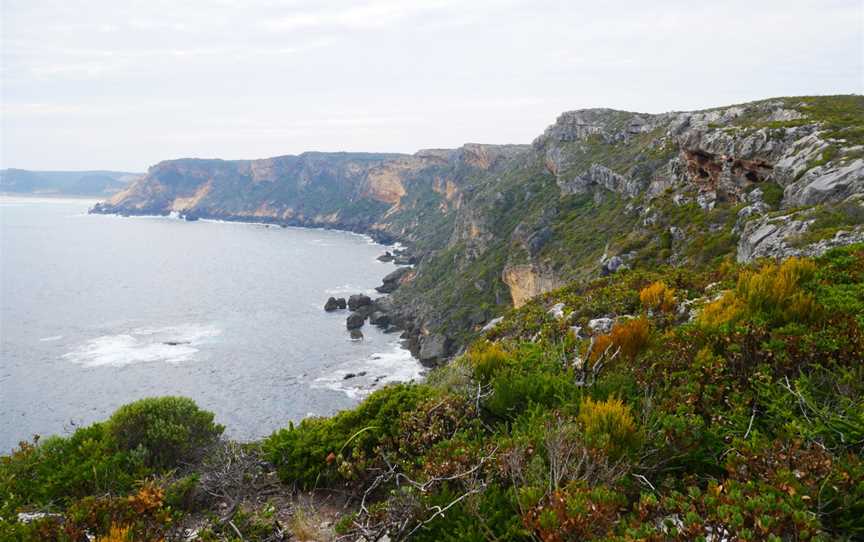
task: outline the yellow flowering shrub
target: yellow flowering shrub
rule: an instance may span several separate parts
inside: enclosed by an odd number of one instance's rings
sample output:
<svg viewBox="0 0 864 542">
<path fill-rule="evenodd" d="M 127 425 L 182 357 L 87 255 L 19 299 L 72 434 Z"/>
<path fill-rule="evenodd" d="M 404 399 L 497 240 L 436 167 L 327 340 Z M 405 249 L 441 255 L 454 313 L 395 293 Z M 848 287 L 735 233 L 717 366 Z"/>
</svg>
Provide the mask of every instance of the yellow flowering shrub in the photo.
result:
<svg viewBox="0 0 864 542">
<path fill-rule="evenodd" d="M 701 312 L 698 321 L 703 327 L 717 327 L 727 324 L 733 324 L 746 317 L 755 318 L 770 324 L 782 325 L 786 323 L 811 321 L 818 314 L 818 305 L 813 295 L 803 289 L 802 285 L 813 278 L 816 272 L 816 264 L 811 260 L 792 257 L 780 263 L 770 263 L 757 270 L 741 272 L 736 288 L 727 292 L 720 298 L 706 305 Z"/>
<path fill-rule="evenodd" d="M 580 402 L 579 413 L 577 419 L 587 443 L 593 447 L 604 450 L 610 457 L 617 456 L 632 446 L 636 441 L 637 431 L 630 407 L 618 398 L 610 398 L 604 401 L 595 401 L 589 397 Z"/>
<path fill-rule="evenodd" d="M 663 312 L 671 312 L 675 307 L 675 290 L 670 288 L 662 281 L 656 281 L 641 290 L 639 295 L 641 303 L 646 309 L 655 310 Z"/>
</svg>

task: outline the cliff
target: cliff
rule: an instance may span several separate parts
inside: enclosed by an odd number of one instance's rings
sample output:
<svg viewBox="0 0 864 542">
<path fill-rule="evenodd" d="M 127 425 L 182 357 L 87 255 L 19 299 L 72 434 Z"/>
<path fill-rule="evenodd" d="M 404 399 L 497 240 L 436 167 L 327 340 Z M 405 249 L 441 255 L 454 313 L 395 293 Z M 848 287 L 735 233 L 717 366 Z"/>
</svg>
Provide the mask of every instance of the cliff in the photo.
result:
<svg viewBox="0 0 864 542">
<path fill-rule="evenodd" d="M 394 300 L 421 341 L 449 337 L 450 354 L 499 313 L 570 281 L 588 279 L 629 267 L 651 267 L 664 264 L 699 267 L 729 256 L 743 263 L 762 256 L 818 255 L 829 248 L 864 238 L 861 198 L 864 191 L 864 96 L 778 98 L 709 110 L 651 115 L 606 109 L 589 109 L 566 112 L 530 145 L 501 146 L 469 144 L 454 150 L 426 150 L 411 154 L 310 153 L 254 161 L 176 160 L 159 163 L 126 190 L 94 208 L 94 212 L 185 215 L 347 229 L 411 244 L 422 260 L 413 279 L 394 294 Z"/>
</svg>

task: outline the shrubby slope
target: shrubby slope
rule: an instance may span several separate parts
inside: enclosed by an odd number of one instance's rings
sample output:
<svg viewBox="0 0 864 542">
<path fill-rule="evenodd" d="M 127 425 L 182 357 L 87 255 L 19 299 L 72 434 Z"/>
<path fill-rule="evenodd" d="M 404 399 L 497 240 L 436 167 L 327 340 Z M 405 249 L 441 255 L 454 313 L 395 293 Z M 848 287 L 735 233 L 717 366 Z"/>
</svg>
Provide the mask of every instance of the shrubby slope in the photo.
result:
<svg viewBox="0 0 864 542">
<path fill-rule="evenodd" d="M 311 418 L 244 446 L 213 442 L 220 430 L 210 417 L 178 399 L 152 400 L 125 407 L 107 422 L 82 429 L 70 437 L 25 445 L 0 462 L 0 533 L 25 539 L 70 540 L 84 532 L 106 536 L 126 531 L 134 540 L 181 539 L 191 527 L 202 540 L 354 539 L 473 540 L 855 540 L 864 535 L 864 244 L 830 250 L 824 256 L 740 264 L 730 257 L 702 270 L 668 266 L 649 270 L 629 270 L 554 290 L 511 310 L 452 363 L 433 372 L 425 383 L 390 386 L 373 394 L 358 407 L 329 418 Z M 17 513 L 35 510 L 59 513 L 25 525 Z M 314 508 L 305 507 L 296 495 L 311 496 Z M 194 434 L 196 446 L 163 447 L 188 442 Z M 324 505 L 337 499 L 336 511 Z"/>
</svg>

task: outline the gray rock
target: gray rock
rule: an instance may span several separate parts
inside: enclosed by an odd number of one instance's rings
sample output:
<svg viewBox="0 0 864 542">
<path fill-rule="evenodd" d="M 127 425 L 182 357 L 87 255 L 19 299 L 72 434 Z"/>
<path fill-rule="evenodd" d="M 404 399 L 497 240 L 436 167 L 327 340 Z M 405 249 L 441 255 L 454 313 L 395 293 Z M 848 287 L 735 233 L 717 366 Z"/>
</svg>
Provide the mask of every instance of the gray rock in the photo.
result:
<svg viewBox="0 0 864 542">
<path fill-rule="evenodd" d="M 603 259 L 601 263 L 601 275 L 606 276 L 629 268 L 621 257 L 617 256 L 611 256 L 613 257 Z"/>
<path fill-rule="evenodd" d="M 447 337 L 442 334 L 437 333 L 421 337 L 420 342 L 419 360 L 423 363 L 434 363 L 442 360 L 446 358 L 448 351 L 449 341 Z"/>
<path fill-rule="evenodd" d="M 350 311 L 355 311 L 360 308 L 366 306 L 371 305 L 372 301 L 370 297 L 366 295 L 362 294 L 355 294 L 350 296 L 347 302 L 347 305 Z"/>
<path fill-rule="evenodd" d="M 733 228 L 733 233 L 740 234 L 743 230 L 747 222 L 758 216 L 763 215 L 770 210 L 766 203 L 758 201 L 741 209 L 740 209 L 737 215 L 737 220 L 735 225 Z"/>
<path fill-rule="evenodd" d="M 564 181 L 559 178 L 558 184 L 563 194 L 584 194 L 590 192 L 596 187 L 602 187 L 609 191 L 621 194 L 627 197 L 633 197 L 639 194 L 644 187 L 642 183 L 621 175 L 602 165 L 595 163 L 586 171 L 569 181 Z"/>
<path fill-rule="evenodd" d="M 749 221 L 743 226 L 737 249 L 736 260 L 741 263 L 749 262 L 761 257 L 785 257 L 791 255 L 786 241 L 807 231 L 812 221 L 796 220 L 790 215 Z"/>
<path fill-rule="evenodd" d="M 852 195 L 864 192 L 864 159 L 858 159 L 842 165 L 828 164 L 811 169 L 799 181 L 787 186 L 784 192 L 784 198 L 788 200 L 790 205 L 797 206 L 812 205 L 829 202 L 840 202 Z"/>
<path fill-rule="evenodd" d="M 371 304 L 361 306 L 354 311 L 354 314 L 360 315 L 364 318 L 368 318 L 375 310 L 374 306 Z"/>
<path fill-rule="evenodd" d="M 716 192 L 712 191 L 708 191 L 704 192 L 700 192 L 697 196 L 696 200 L 698 205 L 704 210 L 707 211 L 713 209 L 716 203 L 717 196 Z"/>
<path fill-rule="evenodd" d="M 370 324 L 382 327 L 387 327 L 390 323 L 390 316 L 382 311 L 373 311 L 369 318 Z"/>
<path fill-rule="evenodd" d="M 346 320 L 346 326 L 348 330 L 352 330 L 361 328 L 364 324 L 366 317 L 363 315 L 355 312 L 355 313 L 349 315 Z"/>
<path fill-rule="evenodd" d="M 550 308 L 547 313 L 556 319 L 560 319 L 564 317 L 564 313 L 565 303 L 557 303 Z"/>
<path fill-rule="evenodd" d="M 849 231 L 838 231 L 833 237 L 803 246 L 798 246 L 794 241 L 808 231 L 813 222 L 806 211 L 797 215 L 788 215 L 772 218 L 767 217 L 748 222 L 744 227 L 737 248 L 737 260 L 741 263 L 747 263 L 759 258 L 773 258 L 780 259 L 796 256 L 816 257 L 833 248 L 861 242 L 864 242 L 864 226 L 858 226 Z"/>
<path fill-rule="evenodd" d="M 18 521 L 23 524 L 27 524 L 35 521 L 50 518 L 62 519 L 63 515 L 58 513 L 36 512 L 19 512 L 17 516 Z"/>
<path fill-rule="evenodd" d="M 346 302 L 344 298 L 340 298 L 330 297 L 327 301 L 324 306 L 324 310 L 328 312 L 334 311 L 338 309 L 344 309 L 346 306 Z"/>
<path fill-rule="evenodd" d="M 381 280 L 385 283 L 395 283 L 400 281 L 405 275 L 411 271 L 411 267 L 400 267 L 395 270 L 387 275 Z"/>
<path fill-rule="evenodd" d="M 482 331 L 489 331 L 493 329 L 499 324 L 503 321 L 503 317 L 496 317 L 488 322 L 482 329 Z"/>
<path fill-rule="evenodd" d="M 588 322 L 587 327 L 595 334 L 605 334 L 610 332 L 615 321 L 611 318 L 605 317 L 601 318 L 593 319 Z"/>
<path fill-rule="evenodd" d="M 361 330 L 356 328 L 350 330 L 350 336 L 351 340 L 361 340 L 365 337 L 364 336 Z"/>
<path fill-rule="evenodd" d="M 389 314 L 393 313 L 395 309 L 394 303 L 391 297 L 386 296 L 382 296 L 374 300 L 372 304 L 374 311 L 380 311 Z"/>
</svg>

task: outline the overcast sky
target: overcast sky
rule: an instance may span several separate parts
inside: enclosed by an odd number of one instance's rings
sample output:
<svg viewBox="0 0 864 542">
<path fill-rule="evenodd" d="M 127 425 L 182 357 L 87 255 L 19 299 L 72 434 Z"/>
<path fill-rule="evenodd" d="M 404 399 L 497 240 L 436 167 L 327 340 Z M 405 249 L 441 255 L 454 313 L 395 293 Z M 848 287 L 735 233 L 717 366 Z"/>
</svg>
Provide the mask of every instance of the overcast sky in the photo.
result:
<svg viewBox="0 0 864 542">
<path fill-rule="evenodd" d="M 864 0 L 614 1 L 359 0 L 355 1 L 193 0 L 2 0 L 2 166 L 35 169 L 114 169 L 140 171 L 163 159 L 186 157 L 256 158 L 314 150 L 390 151 L 413 152 L 421 148 L 458 146 L 465 142 L 528 143 L 566 109 L 608 107 L 646 112 L 704 108 L 781 95 L 864 93 Z"/>
</svg>

